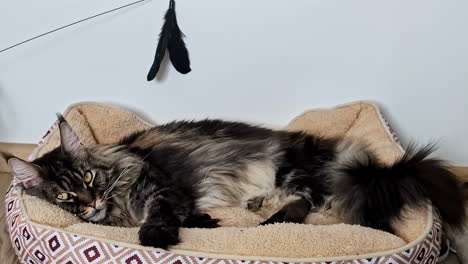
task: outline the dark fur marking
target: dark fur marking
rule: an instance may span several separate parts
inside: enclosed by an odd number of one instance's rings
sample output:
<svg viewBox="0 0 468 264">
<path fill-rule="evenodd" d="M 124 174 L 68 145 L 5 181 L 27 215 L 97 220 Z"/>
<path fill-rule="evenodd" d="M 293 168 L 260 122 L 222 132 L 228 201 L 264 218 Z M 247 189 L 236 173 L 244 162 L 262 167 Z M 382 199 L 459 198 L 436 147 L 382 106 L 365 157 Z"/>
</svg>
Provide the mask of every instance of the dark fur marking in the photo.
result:
<svg viewBox="0 0 468 264">
<path fill-rule="evenodd" d="M 304 199 L 300 199 L 289 203 L 284 206 L 281 210 L 276 213 L 264 222 L 263 221 L 262 225 L 277 223 L 289 222 L 294 223 L 302 223 L 309 212 L 310 212 L 311 206 L 310 202 Z"/>
</svg>

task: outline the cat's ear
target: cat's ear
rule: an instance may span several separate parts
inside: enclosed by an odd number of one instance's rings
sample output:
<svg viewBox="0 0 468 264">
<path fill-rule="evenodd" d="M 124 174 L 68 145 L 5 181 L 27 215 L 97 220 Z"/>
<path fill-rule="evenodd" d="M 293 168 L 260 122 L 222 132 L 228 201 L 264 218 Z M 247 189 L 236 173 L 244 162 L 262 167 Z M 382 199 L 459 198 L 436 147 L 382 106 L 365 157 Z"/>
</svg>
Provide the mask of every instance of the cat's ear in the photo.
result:
<svg viewBox="0 0 468 264">
<path fill-rule="evenodd" d="M 81 143 L 78 137 L 71 127 L 65 120 L 63 116 L 59 115 L 59 126 L 61 142 L 61 150 L 66 153 L 70 154 L 74 156 L 81 156 L 85 155 L 85 148 Z"/>
<path fill-rule="evenodd" d="M 21 183 L 27 190 L 38 185 L 43 181 L 41 174 L 42 169 L 39 166 L 17 158 L 8 158 L 8 164 L 15 179 Z"/>
</svg>

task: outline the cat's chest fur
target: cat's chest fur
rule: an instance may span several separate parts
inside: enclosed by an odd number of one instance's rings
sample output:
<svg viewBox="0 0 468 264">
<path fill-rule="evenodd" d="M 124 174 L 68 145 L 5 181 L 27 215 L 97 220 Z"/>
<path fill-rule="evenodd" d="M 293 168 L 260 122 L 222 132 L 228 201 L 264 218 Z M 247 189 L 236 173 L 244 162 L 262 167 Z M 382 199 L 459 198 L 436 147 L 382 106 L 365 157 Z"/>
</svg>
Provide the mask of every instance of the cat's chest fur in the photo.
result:
<svg viewBox="0 0 468 264">
<path fill-rule="evenodd" d="M 125 188 L 125 190 L 114 194 L 110 202 L 110 209 L 108 213 L 108 217 L 105 219 L 103 224 L 131 227 L 139 226 L 143 224 L 145 217 L 145 203 L 147 202 L 144 198 L 144 192 L 136 192 L 131 188 Z"/>
<path fill-rule="evenodd" d="M 242 166 L 235 167 L 230 171 L 214 170 L 208 173 L 202 180 L 198 182 L 196 186 L 200 193 L 199 197 L 196 201 L 196 207 L 202 210 L 219 207 L 238 207 L 247 208 L 249 201 L 258 197 L 272 197 L 280 195 L 275 183 L 276 167 L 273 159 L 269 158 L 262 160 L 247 163 Z"/>
</svg>

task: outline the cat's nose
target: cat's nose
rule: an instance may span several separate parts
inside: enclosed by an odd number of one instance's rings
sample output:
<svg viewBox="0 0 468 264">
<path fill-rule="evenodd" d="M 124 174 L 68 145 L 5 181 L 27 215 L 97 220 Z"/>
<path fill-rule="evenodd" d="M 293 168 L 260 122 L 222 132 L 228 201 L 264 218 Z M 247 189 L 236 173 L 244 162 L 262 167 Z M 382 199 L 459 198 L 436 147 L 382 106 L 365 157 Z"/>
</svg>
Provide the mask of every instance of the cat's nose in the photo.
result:
<svg viewBox="0 0 468 264">
<path fill-rule="evenodd" d="M 90 207 L 91 207 L 95 208 L 96 204 L 96 200 L 95 200 L 87 205 Z"/>
<path fill-rule="evenodd" d="M 78 193 L 78 197 L 81 202 L 82 203 L 86 205 L 93 203 L 93 201 L 96 199 L 93 196 L 93 194 L 87 190 L 85 190 Z"/>
</svg>

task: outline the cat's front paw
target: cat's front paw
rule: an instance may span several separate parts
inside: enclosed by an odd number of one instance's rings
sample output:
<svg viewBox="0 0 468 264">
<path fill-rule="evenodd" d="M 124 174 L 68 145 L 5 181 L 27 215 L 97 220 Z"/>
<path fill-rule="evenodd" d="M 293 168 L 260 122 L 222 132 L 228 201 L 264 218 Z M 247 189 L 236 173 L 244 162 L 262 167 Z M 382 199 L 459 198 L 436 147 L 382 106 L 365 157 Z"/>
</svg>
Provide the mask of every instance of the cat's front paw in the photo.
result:
<svg viewBox="0 0 468 264">
<path fill-rule="evenodd" d="M 176 245 L 180 242 L 179 235 L 179 228 L 175 227 L 159 225 L 154 225 L 148 224 L 142 226 L 139 231 L 139 237 L 140 243 L 144 246 L 150 246 L 158 248 L 166 249 L 170 246 Z"/>
</svg>

